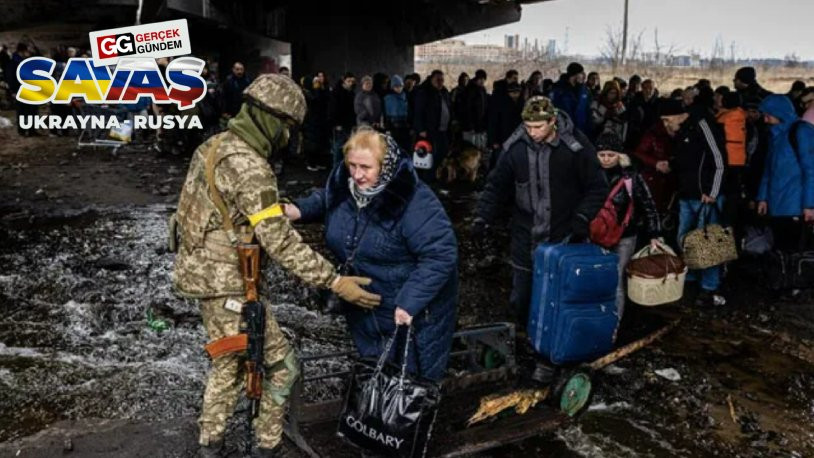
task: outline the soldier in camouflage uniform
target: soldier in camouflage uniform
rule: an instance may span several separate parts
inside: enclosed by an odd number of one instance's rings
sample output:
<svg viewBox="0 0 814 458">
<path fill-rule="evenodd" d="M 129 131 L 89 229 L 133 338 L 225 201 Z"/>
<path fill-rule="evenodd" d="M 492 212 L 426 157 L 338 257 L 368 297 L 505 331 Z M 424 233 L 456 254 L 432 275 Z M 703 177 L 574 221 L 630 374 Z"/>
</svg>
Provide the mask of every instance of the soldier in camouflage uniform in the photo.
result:
<svg viewBox="0 0 814 458">
<path fill-rule="evenodd" d="M 268 160 L 272 154 L 287 146 L 289 127 L 302 122 L 306 108 L 304 96 L 292 80 L 278 75 L 261 75 L 245 90 L 243 108 L 229 123 L 228 130 L 207 140 L 194 153 L 182 191 L 175 219 L 173 240 L 179 240 L 173 275 L 174 286 L 181 296 L 200 299 L 202 317 L 210 342 L 238 334 L 241 320 L 240 307 L 245 300 L 244 286 L 235 247 L 238 240 L 250 241 L 253 235 L 272 261 L 278 263 L 311 285 L 331 289 L 339 296 L 362 307 L 371 308 L 378 305 L 380 297 L 361 288 L 371 281 L 365 278 L 339 276 L 330 263 L 304 243 L 283 214 L 279 204 L 276 179 Z M 285 402 L 298 371 L 295 357 L 271 312 L 267 308 L 264 353 L 265 376 L 259 414 L 253 424 L 261 455 L 271 456 L 271 450 L 280 443 Z M 230 353 L 214 359 L 205 392 L 201 415 L 199 419 L 201 452 L 202 456 L 216 456 L 222 446 L 226 421 L 232 414 L 243 384 L 242 367 L 239 354 Z"/>
</svg>

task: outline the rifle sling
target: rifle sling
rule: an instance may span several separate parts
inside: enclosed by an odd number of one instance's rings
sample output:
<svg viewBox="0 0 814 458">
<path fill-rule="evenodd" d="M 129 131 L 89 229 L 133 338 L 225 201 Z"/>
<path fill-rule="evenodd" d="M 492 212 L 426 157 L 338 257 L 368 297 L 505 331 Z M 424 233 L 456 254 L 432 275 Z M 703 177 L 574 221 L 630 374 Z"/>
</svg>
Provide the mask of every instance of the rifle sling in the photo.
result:
<svg viewBox="0 0 814 458">
<path fill-rule="evenodd" d="M 216 207 L 221 216 L 223 228 L 233 245 L 236 245 L 238 241 L 234 225 L 225 202 L 222 197 L 216 186 L 215 175 L 215 168 L 218 162 L 217 151 L 227 133 L 218 136 L 205 154 L 205 177 L 209 191 L 209 195 L 211 200 Z"/>
</svg>

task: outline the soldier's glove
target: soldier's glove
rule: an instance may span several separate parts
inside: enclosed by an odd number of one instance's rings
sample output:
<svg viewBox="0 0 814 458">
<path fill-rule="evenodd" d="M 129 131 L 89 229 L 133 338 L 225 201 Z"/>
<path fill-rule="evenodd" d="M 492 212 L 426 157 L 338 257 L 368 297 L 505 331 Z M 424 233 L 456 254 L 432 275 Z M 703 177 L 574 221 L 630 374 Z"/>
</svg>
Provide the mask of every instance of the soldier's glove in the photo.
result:
<svg viewBox="0 0 814 458">
<path fill-rule="evenodd" d="M 379 306 L 381 300 L 381 296 L 376 294 L 370 293 L 359 286 L 368 285 L 371 283 L 371 279 L 366 277 L 339 276 L 331 286 L 331 290 L 341 298 L 346 301 L 367 309 L 371 309 Z"/>
</svg>

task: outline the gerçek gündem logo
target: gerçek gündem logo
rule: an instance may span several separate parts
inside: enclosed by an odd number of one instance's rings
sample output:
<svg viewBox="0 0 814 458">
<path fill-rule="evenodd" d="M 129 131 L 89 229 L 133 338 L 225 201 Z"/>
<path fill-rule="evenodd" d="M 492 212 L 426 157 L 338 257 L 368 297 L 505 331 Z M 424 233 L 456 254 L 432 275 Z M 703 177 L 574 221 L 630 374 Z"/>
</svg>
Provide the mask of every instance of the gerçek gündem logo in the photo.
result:
<svg viewBox="0 0 814 458">
<path fill-rule="evenodd" d="M 21 85 L 16 95 L 17 101 L 32 105 L 73 103 L 77 99 L 82 103 L 93 105 L 123 105 L 123 109 L 143 103 L 145 98 L 156 104 L 176 104 L 181 110 L 191 108 L 205 96 L 207 87 L 202 75 L 205 64 L 203 60 L 187 55 L 192 51 L 186 19 L 90 32 L 91 58 L 70 58 L 63 66 L 52 59 L 43 57 L 29 57 L 17 67 L 17 78 Z M 29 115 L 30 119 L 20 119 L 20 123 L 48 129 L 55 123 L 69 123 L 58 127 L 81 127 L 90 122 L 116 126 L 118 122 L 116 115 L 104 119 L 87 119 L 101 116 L 78 116 L 63 118 L 45 115 Z M 189 116 L 188 123 L 185 116 L 173 116 L 158 123 L 164 127 L 201 128 L 197 116 Z M 154 127 L 149 115 L 134 119 L 134 128 Z M 162 69 L 155 60 L 161 57 L 175 57 Z"/>
</svg>

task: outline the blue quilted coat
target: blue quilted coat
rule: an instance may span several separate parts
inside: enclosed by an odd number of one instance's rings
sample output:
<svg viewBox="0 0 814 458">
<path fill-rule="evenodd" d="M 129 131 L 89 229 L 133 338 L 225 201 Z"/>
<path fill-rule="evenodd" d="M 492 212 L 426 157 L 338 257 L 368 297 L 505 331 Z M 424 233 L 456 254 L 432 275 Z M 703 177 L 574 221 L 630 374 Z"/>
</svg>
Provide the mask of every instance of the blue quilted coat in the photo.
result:
<svg viewBox="0 0 814 458">
<path fill-rule="evenodd" d="M 408 371 L 435 381 L 442 379 L 447 365 L 455 323 L 455 311 L 458 297 L 457 242 L 451 223 L 440 202 L 430 188 L 418 179 L 411 161 L 402 157 L 392 180 L 365 208 L 359 209 L 349 190 L 347 169 L 342 163 L 333 170 L 325 188 L 295 202 L 302 214 L 302 222 L 324 221 L 327 248 L 343 263 L 350 255 L 355 245 L 359 247 L 352 264 L 353 274 L 372 278 L 372 284 L 365 289 L 382 296 L 382 305 L 371 311 L 348 304 L 347 322 L 359 353 L 364 357 L 376 357 L 380 355 L 387 340 L 395 332 L 394 311 L 398 305 L 413 316 L 414 347 L 410 349 Z"/>
</svg>

